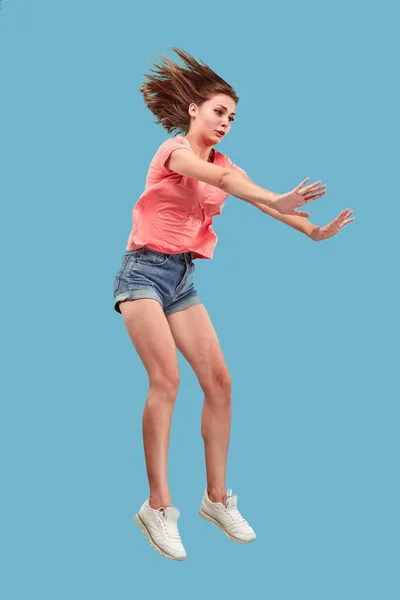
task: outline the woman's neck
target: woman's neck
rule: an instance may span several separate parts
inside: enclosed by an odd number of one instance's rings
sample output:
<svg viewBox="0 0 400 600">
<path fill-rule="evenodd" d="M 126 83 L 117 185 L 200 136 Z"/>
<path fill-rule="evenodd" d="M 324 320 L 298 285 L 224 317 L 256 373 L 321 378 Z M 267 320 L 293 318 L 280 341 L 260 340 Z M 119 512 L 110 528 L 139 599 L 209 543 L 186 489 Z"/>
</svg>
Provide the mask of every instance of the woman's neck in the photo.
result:
<svg viewBox="0 0 400 600">
<path fill-rule="evenodd" d="M 188 141 L 193 151 L 197 156 L 203 160 L 211 162 L 213 161 L 214 152 L 214 148 L 203 144 L 200 142 L 192 138 L 188 135 L 182 137 Z"/>
</svg>

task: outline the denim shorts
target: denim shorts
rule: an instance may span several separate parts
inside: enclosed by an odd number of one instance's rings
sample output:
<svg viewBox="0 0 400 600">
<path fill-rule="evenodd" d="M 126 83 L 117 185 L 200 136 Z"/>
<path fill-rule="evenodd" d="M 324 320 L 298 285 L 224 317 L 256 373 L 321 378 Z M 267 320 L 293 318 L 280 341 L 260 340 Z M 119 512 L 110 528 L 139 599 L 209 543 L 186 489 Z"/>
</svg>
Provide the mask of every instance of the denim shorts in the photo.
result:
<svg viewBox="0 0 400 600">
<path fill-rule="evenodd" d="M 121 314 L 119 303 L 128 300 L 148 298 L 157 300 L 163 309 L 165 316 L 201 303 L 193 284 L 195 265 L 193 261 L 194 252 L 188 252 L 177 254 L 170 254 L 158 252 L 144 246 L 138 249 L 124 252 L 119 270 L 114 280 L 114 309 Z"/>
</svg>

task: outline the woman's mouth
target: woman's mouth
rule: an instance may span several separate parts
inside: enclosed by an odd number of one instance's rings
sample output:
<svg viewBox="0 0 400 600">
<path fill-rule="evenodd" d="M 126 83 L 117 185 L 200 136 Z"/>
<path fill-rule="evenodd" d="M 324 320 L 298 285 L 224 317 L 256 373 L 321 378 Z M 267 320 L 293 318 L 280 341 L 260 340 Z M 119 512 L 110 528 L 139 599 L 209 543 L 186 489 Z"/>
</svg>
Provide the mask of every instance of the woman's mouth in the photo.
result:
<svg viewBox="0 0 400 600">
<path fill-rule="evenodd" d="M 216 131 L 216 133 L 218 136 L 220 138 L 224 137 L 225 133 L 224 132 Z"/>
</svg>

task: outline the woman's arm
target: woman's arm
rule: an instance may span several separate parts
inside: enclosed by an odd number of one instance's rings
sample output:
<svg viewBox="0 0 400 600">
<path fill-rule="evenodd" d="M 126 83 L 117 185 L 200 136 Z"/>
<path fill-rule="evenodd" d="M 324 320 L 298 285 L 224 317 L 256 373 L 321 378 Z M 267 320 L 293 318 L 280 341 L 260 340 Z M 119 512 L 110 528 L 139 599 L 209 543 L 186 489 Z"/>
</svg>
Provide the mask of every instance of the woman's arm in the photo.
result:
<svg viewBox="0 0 400 600">
<path fill-rule="evenodd" d="M 220 188 L 229 194 L 248 202 L 274 208 L 274 211 L 293 216 L 306 218 L 310 216 L 308 212 L 297 210 L 297 208 L 325 194 L 322 190 L 325 186 L 318 188 L 319 182 L 303 188 L 308 178 L 291 191 L 285 194 L 277 194 L 257 185 L 246 175 L 231 168 L 220 167 L 199 158 L 190 149 L 177 148 L 170 155 L 166 161 L 165 166 L 169 169 L 183 176 L 198 180 Z"/>
<path fill-rule="evenodd" d="M 340 232 L 343 227 L 354 220 L 354 217 L 350 218 L 353 214 L 353 210 L 347 209 L 343 210 L 336 218 L 327 225 L 321 227 L 313 224 L 305 217 L 286 214 L 283 214 L 270 207 L 263 204 L 251 201 L 250 203 L 257 207 L 263 212 L 305 234 L 314 241 L 320 241 L 328 239 Z"/>
<path fill-rule="evenodd" d="M 252 203 L 263 212 L 282 222 L 303 233 L 310 237 L 313 231 L 317 226 L 314 225 L 305 217 L 283 214 L 267 206 L 260 203 Z"/>
<path fill-rule="evenodd" d="M 263 205 L 270 205 L 275 201 L 276 194 L 256 184 L 247 176 L 243 177 L 244 174 L 229 168 L 222 167 L 198 158 L 193 152 L 188 149 L 175 149 L 170 156 L 165 166 L 171 170 L 183 176 L 189 177 L 217 187 L 238 198 L 250 202 L 259 202 Z"/>
<path fill-rule="evenodd" d="M 276 210 L 270 207 L 260 203 L 252 201 L 247 201 L 259 209 L 263 212 L 301 232 L 305 234 L 310 237 L 312 232 L 317 226 L 313 225 L 306 217 L 297 216 L 293 215 L 283 214 Z M 243 173 L 243 174 L 247 179 L 251 179 L 247 175 Z M 275 197 L 279 197 L 278 193 L 274 193 Z"/>
</svg>

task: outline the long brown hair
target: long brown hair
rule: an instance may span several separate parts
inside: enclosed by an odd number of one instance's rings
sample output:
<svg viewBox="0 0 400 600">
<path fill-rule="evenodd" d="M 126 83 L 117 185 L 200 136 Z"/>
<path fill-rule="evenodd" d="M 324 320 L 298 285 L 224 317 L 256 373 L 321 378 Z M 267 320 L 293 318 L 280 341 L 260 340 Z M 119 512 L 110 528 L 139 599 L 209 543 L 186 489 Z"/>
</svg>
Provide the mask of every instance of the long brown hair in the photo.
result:
<svg viewBox="0 0 400 600">
<path fill-rule="evenodd" d="M 239 99 L 234 89 L 211 69 L 204 61 L 198 62 L 186 51 L 172 47 L 173 51 L 178 54 L 188 68 L 181 67 L 162 54 L 163 60 L 153 63 L 156 69 L 150 69 L 155 75 L 142 74 L 149 80 L 142 83 L 139 90 L 143 95 L 146 105 L 156 117 L 156 122 L 162 125 L 170 135 L 174 131 L 184 134 L 188 133 L 190 126 L 190 116 L 188 112 L 189 103 L 196 103 L 199 107 L 217 93 L 228 95 L 238 104 Z"/>
</svg>

